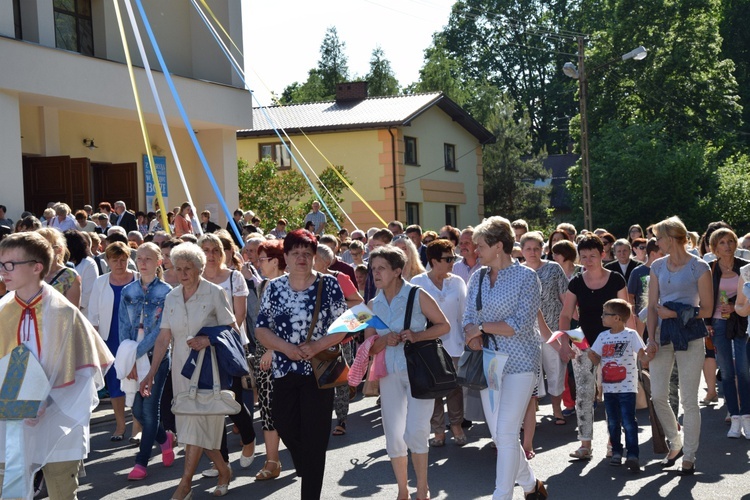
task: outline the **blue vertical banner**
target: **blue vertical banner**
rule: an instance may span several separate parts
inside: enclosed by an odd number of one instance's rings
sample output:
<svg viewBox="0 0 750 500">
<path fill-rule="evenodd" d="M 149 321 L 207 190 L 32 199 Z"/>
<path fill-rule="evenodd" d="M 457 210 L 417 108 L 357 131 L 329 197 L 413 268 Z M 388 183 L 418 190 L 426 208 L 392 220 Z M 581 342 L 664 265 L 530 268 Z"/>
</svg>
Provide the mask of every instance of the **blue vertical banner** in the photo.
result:
<svg viewBox="0 0 750 500">
<path fill-rule="evenodd" d="M 143 155 L 143 161 L 145 177 L 145 190 L 147 211 L 155 210 L 154 203 L 156 199 L 156 191 L 149 163 L 148 155 Z M 168 197 L 166 157 L 162 156 L 154 156 L 155 168 L 159 181 L 162 194 L 167 210 L 169 210 Z"/>
</svg>

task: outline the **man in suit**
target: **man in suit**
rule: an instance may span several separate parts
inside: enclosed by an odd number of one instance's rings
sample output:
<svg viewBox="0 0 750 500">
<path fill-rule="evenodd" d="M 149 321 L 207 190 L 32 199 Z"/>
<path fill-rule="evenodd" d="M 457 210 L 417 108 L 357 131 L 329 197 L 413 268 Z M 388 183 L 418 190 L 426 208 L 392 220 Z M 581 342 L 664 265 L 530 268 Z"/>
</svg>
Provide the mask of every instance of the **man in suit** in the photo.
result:
<svg viewBox="0 0 750 500">
<path fill-rule="evenodd" d="M 631 244 L 625 239 L 617 239 L 613 246 L 616 259 L 603 267 L 613 272 L 620 274 L 624 277 L 627 283 L 633 270 L 641 263 L 631 258 Z"/>
<path fill-rule="evenodd" d="M 132 231 L 138 231 L 138 224 L 135 215 L 126 210 L 126 204 L 122 201 L 116 201 L 114 207 L 114 211 L 117 215 L 116 221 L 113 225 L 119 226 L 125 228 L 126 234 Z"/>
<path fill-rule="evenodd" d="M 238 233 L 241 237 L 242 233 L 242 229 L 244 226 L 244 221 L 242 220 L 244 213 L 241 209 L 236 209 L 233 213 L 233 219 L 229 221 L 226 226 L 226 229 L 230 234 L 235 244 L 240 248 L 243 246 L 241 241 L 238 237 Z"/>
</svg>

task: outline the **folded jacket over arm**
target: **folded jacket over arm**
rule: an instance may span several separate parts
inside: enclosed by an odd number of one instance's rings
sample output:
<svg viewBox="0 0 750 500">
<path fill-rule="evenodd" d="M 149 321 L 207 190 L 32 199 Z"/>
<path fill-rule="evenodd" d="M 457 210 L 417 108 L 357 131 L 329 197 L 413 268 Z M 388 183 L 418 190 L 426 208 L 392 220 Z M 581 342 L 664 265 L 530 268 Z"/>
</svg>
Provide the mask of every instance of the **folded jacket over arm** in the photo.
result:
<svg viewBox="0 0 750 500">
<path fill-rule="evenodd" d="M 670 301 L 663 304 L 663 306 L 677 313 L 677 318 L 662 319 L 660 330 L 660 342 L 662 346 L 667 345 L 671 340 L 675 351 L 684 351 L 688 349 L 688 342 L 708 336 L 708 333 L 704 321 L 697 317 L 700 309 L 688 304 Z"/>
</svg>

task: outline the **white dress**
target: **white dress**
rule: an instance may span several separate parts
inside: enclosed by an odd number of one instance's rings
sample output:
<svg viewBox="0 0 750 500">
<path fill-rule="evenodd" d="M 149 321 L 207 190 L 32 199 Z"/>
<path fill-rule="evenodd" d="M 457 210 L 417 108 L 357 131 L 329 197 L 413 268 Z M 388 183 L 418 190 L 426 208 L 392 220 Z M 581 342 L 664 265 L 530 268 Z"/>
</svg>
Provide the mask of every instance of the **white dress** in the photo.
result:
<svg viewBox="0 0 750 500">
<path fill-rule="evenodd" d="M 205 326 L 229 325 L 235 322 L 231 307 L 222 288 L 201 278 L 197 291 L 185 302 L 183 298 L 183 288 L 181 284 L 170 292 L 165 299 L 164 312 L 162 316 L 161 328 L 170 328 L 173 340 L 172 361 L 172 379 L 174 394 L 176 395 L 189 389 L 189 379 L 180 374 L 191 352 L 187 343 L 188 337 L 193 337 Z M 181 443 L 193 445 L 209 450 L 220 449 L 224 428 L 225 415 L 190 416 L 176 415 L 177 434 Z"/>
</svg>

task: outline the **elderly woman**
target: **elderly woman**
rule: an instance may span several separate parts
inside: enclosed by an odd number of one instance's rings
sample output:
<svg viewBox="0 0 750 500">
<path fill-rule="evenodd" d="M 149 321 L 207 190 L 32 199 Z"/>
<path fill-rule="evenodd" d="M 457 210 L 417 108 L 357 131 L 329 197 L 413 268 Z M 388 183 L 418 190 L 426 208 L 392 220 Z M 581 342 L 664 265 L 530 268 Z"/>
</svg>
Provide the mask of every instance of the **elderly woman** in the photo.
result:
<svg viewBox="0 0 750 500">
<path fill-rule="evenodd" d="M 405 280 L 410 281 L 415 276 L 425 272 L 424 266 L 423 266 L 419 257 L 419 254 L 415 246 L 406 234 L 401 234 L 394 237 L 391 243 L 402 250 L 406 256 L 407 260 L 402 275 Z"/>
<path fill-rule="evenodd" d="M 76 223 L 75 219 L 71 214 L 71 209 L 66 203 L 58 203 L 53 208 L 56 215 L 48 221 L 47 227 L 54 228 L 62 232 L 72 229 L 76 230 Z"/>
<path fill-rule="evenodd" d="M 141 383 L 141 393 L 143 397 L 148 397 L 154 384 L 157 371 L 173 340 L 172 357 L 173 361 L 172 382 L 175 395 L 189 390 L 189 379 L 181 374 L 182 367 L 186 364 L 191 350 L 199 351 L 210 346 L 210 339 L 206 336 L 196 336 L 203 327 L 226 325 L 236 326 L 231 306 L 222 288 L 200 277 L 206 264 L 206 256 L 198 245 L 191 243 L 183 243 L 173 249 L 171 259 L 180 282 L 166 297 L 160 332 L 155 344 L 151 367 L 147 376 Z M 180 443 L 185 445 L 185 464 L 182 478 L 172 498 L 183 499 L 192 497 L 191 483 L 203 451 L 218 467 L 218 484 L 214 491 L 214 496 L 226 495 L 232 472 L 221 456 L 220 448 L 224 427 L 224 415 L 177 415 L 176 424 Z"/>
<path fill-rule="evenodd" d="M 154 243 L 145 243 L 138 248 L 136 263 L 141 277 L 127 286 L 122 291 L 121 306 L 118 311 L 120 342 L 128 340 L 138 342 L 135 359 L 145 356 L 152 362 L 154 346 L 160 330 L 161 318 L 164 308 L 165 299 L 172 287 L 160 279 L 162 258 L 160 249 Z M 132 408 L 134 417 L 142 424 L 142 434 L 135 460 L 135 465 L 128 476 L 128 480 L 141 480 L 147 476 L 146 468 L 152 452 L 154 441 L 160 444 L 164 466 L 169 467 L 174 461 L 173 443 L 175 435 L 165 431 L 160 419 L 160 402 L 165 383 L 170 367 L 170 358 L 167 352 L 157 369 L 150 396 L 145 398 L 137 393 Z M 135 364 L 127 378 L 137 380 L 138 376 Z"/>
<path fill-rule="evenodd" d="M 200 237 L 198 244 L 206 255 L 206 263 L 202 275 L 204 279 L 222 288 L 231 305 L 239 329 L 242 345 L 246 345 L 248 341 L 244 326 L 249 290 L 241 272 L 228 269 L 225 263 L 225 252 L 222 242 L 216 234 L 208 233 Z M 242 395 L 243 393 L 241 377 L 233 377 L 231 389 L 235 396 L 235 400 L 242 406 L 240 412 L 229 416 L 240 432 L 243 448 L 240 458 L 240 466 L 245 469 L 251 465 L 254 457 L 255 437 L 251 414 L 243 403 Z M 221 451 L 224 462 L 229 463 L 226 433 L 222 435 Z M 218 470 L 215 466 L 203 473 L 208 477 L 214 477 L 218 475 Z"/>
<path fill-rule="evenodd" d="M 558 323 L 563 304 L 563 298 L 568 287 L 568 279 L 559 264 L 542 259 L 543 245 L 543 238 L 539 233 L 535 232 L 524 233 L 520 240 L 521 249 L 525 260 L 524 265 L 537 273 L 542 286 L 541 309 L 543 318 L 549 330 L 554 331 L 558 330 Z M 562 414 L 561 402 L 564 389 L 564 381 L 566 374 L 566 362 L 561 359 L 556 348 L 545 342 L 542 345 L 542 353 L 541 364 L 547 379 L 547 390 L 551 396 L 554 419 L 556 425 L 564 425 L 566 421 Z M 534 434 L 536 406 L 536 398 L 532 397 L 527 412 L 524 425 L 524 448 L 529 458 L 534 456 L 532 443 Z"/>
<path fill-rule="evenodd" d="M 274 351 L 273 371 L 274 381 L 272 405 L 272 416 L 279 435 L 289 450 L 298 475 L 302 477 L 301 498 L 305 500 L 320 498 L 325 467 L 326 451 L 330 434 L 330 416 L 333 409 L 334 389 L 318 389 L 310 361 L 318 353 L 341 342 L 345 334 L 327 335 L 327 330 L 336 318 L 346 311 L 346 303 L 337 280 L 332 276 L 313 272 L 313 264 L 318 244 L 314 235 L 307 230 L 296 230 L 289 233 L 283 241 L 284 254 L 289 273 L 270 282 L 263 296 L 256 326 L 256 338 L 266 348 Z M 318 312 L 309 343 L 307 338 L 316 308 Z M 317 287 L 321 287 L 321 302 L 316 306 Z"/>
<path fill-rule="evenodd" d="M 622 275 L 605 269 L 602 264 L 606 246 L 600 238 L 591 232 L 585 235 L 578 244 L 578 252 L 585 271 L 573 277 L 564 296 L 563 307 L 559 320 L 559 330 L 569 330 L 575 315 L 578 310 L 580 327 L 585 337 L 584 345 L 579 345 L 572 351 L 565 340 L 563 347 L 563 359 L 572 359 L 576 388 L 576 414 L 578 422 L 578 437 L 581 442 L 580 447 L 569 455 L 574 458 L 586 460 L 592 459 L 592 448 L 594 413 L 594 404 L 596 389 L 594 367 L 587 354 L 589 346 L 593 345 L 599 334 L 606 329 L 602 323 L 603 306 L 607 301 L 616 298 L 628 300 L 626 283 Z"/>
<path fill-rule="evenodd" d="M 681 220 L 675 216 L 664 220 L 652 227 L 659 246 L 666 257 L 656 260 L 651 266 L 649 282 L 647 328 L 656 334 L 649 341 L 645 352 L 654 357 L 649 363 L 653 405 L 670 445 L 670 452 L 661 465 L 665 467 L 673 466 L 678 458 L 684 455 L 681 474 L 690 475 L 694 474 L 696 455 L 699 443 L 701 419 L 698 401 L 698 392 L 705 353 L 704 338 L 707 334 L 705 326 L 696 318 L 710 318 L 713 314 L 712 280 L 708 263 L 686 251 L 687 231 Z M 675 416 L 670 407 L 668 400 L 670 375 L 675 361 L 678 367 L 680 399 L 684 414 L 683 418 L 684 446 Z M 678 324 L 677 331 L 670 327 L 670 337 L 665 335 L 665 321 Z M 680 314 L 672 308 L 682 310 Z"/>
<path fill-rule="evenodd" d="M 744 430 L 746 439 L 750 439 L 750 375 L 747 350 L 746 321 L 738 319 L 735 309 L 735 302 L 742 293 L 740 286 L 740 269 L 749 263 L 745 260 L 735 257 L 735 252 L 738 245 L 738 238 L 732 230 L 721 227 L 710 235 L 710 249 L 718 259 L 709 265 L 712 271 L 714 312 L 712 316 L 705 321 L 716 351 L 716 357 L 722 377 L 723 394 L 726 406 L 731 418 L 731 426 L 727 434 L 728 438 L 740 438 Z M 741 333 L 727 331 L 730 324 L 741 326 Z"/>
<path fill-rule="evenodd" d="M 502 372 L 496 409 L 491 408 L 489 389 L 481 391 L 482 401 L 498 454 L 496 464 L 496 480 L 493 499 L 512 499 L 514 486 L 517 482 L 523 489 L 526 498 L 546 498 L 547 494 L 543 483 L 537 479 L 526 458 L 519 440 L 521 423 L 537 380 L 541 354 L 541 340 L 537 325 L 537 315 L 541 305 L 541 289 L 539 279 L 534 270 L 515 264 L 511 258 L 515 237 L 509 220 L 497 216 L 486 219 L 475 228 L 473 238 L 484 269 L 473 274 L 468 285 L 467 307 L 462 320 L 467 343 L 473 349 L 481 348 L 481 336 L 487 335 L 489 348 L 506 355 L 507 359 Z M 481 310 L 477 310 L 477 294 L 481 294 Z"/>
<path fill-rule="evenodd" d="M 411 456 L 417 479 L 417 498 L 429 499 L 428 472 L 428 441 L 430 433 L 430 421 L 434 408 L 434 401 L 412 398 L 404 351 L 404 343 L 434 339 L 449 333 L 450 325 L 434 299 L 423 290 L 419 290 L 414 301 L 411 321 L 406 330 L 404 315 L 409 294 L 413 286 L 403 278 L 402 273 L 407 261 L 404 252 L 393 246 L 385 245 L 371 251 L 370 261 L 375 287 L 380 291 L 370 302 L 371 309 L 388 327 L 378 330 L 368 328 L 365 333 L 366 338 L 378 334 L 370 350 L 371 356 L 385 350 L 386 376 L 380 379 L 382 421 L 386 439 L 386 451 L 391 460 L 398 487 L 398 499 L 410 498 L 407 485 L 408 477 L 408 451 L 411 450 Z M 428 320 L 433 324 L 426 329 Z"/>
<path fill-rule="evenodd" d="M 462 327 L 462 320 L 466 298 L 466 284 L 462 278 L 451 273 L 455 259 L 454 246 L 449 240 L 439 239 L 429 244 L 426 249 L 430 271 L 415 276 L 412 280 L 412 284 L 421 286 L 435 300 L 450 324 L 450 331 L 441 338 L 443 345 L 452 358 L 456 368 L 460 357 L 464 350 L 464 339 Z M 467 438 L 461 426 L 464 418 L 463 389 L 459 387 L 445 398 L 436 399 L 430 425 L 435 437 L 429 441 L 430 447 L 442 447 L 445 443 L 445 405 L 447 404 L 451 432 L 456 445 L 461 446 L 467 444 Z"/>
<path fill-rule="evenodd" d="M 44 280 L 59 292 L 65 296 L 73 305 L 80 308 L 81 300 L 81 278 L 75 270 L 65 266 L 67 250 L 66 240 L 61 232 L 51 228 L 41 228 L 37 232 L 45 238 L 50 244 L 54 252 L 54 258 L 51 263 L 50 269 Z"/>
<path fill-rule="evenodd" d="M 105 251 L 108 263 L 111 271 L 97 278 L 93 286 L 91 296 L 86 313 L 87 317 L 92 324 L 96 328 L 110 350 L 115 357 L 120 343 L 119 330 L 119 311 L 121 303 L 121 295 L 124 287 L 137 279 L 137 274 L 127 268 L 131 250 L 125 243 L 116 242 L 109 245 Z M 125 411 L 125 394 L 120 387 L 120 383 L 115 370 L 109 370 L 105 378 L 116 421 L 116 428 L 109 440 L 114 441 L 122 441 L 126 430 Z M 137 434 L 135 427 L 132 433 Z"/>
<path fill-rule="evenodd" d="M 278 478 L 282 467 L 279 455 L 279 435 L 275 428 L 271 414 L 271 402 L 273 390 L 273 380 L 271 370 L 274 354 L 274 350 L 267 350 L 262 344 L 258 343 L 254 358 L 255 362 L 256 385 L 266 453 L 266 460 L 263 467 L 256 476 L 256 482 Z M 258 258 L 261 273 L 266 277 L 258 288 L 258 296 L 261 300 L 267 288 L 269 282 L 284 275 L 286 264 L 282 240 L 262 242 L 258 248 Z M 254 311 L 253 317 L 257 319 L 258 311 Z"/>
</svg>

